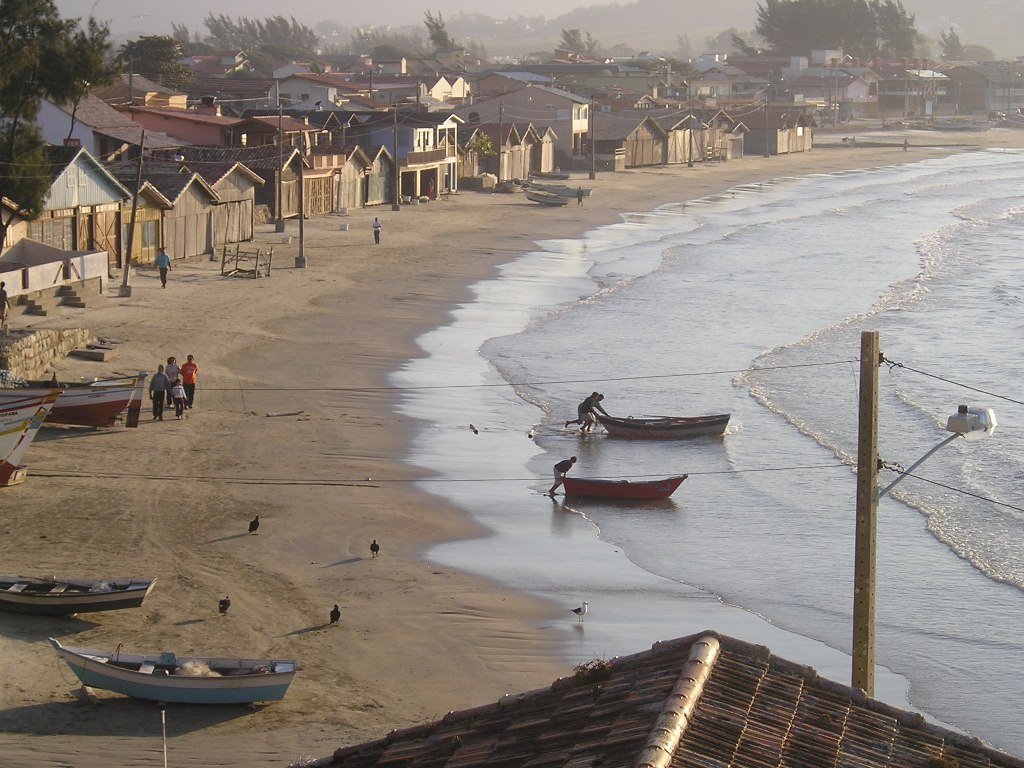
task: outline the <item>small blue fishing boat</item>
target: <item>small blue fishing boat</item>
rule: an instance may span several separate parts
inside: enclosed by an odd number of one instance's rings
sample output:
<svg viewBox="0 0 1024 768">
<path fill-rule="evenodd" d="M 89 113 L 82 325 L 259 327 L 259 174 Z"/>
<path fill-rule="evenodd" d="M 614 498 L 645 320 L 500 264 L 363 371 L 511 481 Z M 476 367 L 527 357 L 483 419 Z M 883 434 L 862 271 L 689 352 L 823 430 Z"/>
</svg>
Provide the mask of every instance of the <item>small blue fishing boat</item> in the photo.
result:
<svg viewBox="0 0 1024 768">
<path fill-rule="evenodd" d="M 77 647 L 66 647 L 54 638 L 49 638 L 52 644 L 83 685 L 152 701 L 189 704 L 245 704 L 283 699 L 300 663 L 295 660 L 195 657 L 178 657 L 174 653 L 144 654 L 122 653 L 119 646 L 113 653 Z"/>
</svg>

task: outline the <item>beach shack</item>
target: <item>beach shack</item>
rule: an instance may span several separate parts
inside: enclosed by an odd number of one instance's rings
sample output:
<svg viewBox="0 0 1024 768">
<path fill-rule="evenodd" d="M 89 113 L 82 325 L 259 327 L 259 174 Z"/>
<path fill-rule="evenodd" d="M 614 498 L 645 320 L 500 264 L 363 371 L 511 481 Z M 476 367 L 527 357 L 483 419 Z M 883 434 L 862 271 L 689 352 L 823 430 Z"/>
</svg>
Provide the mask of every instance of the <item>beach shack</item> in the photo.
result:
<svg viewBox="0 0 1024 768">
<path fill-rule="evenodd" d="M 668 133 L 651 116 L 643 111 L 623 110 L 614 112 L 594 112 L 593 137 L 595 153 L 599 155 L 613 155 L 620 149 L 624 155 L 624 168 L 634 168 L 661 165 L 667 163 L 668 149 L 667 145 Z"/>
<path fill-rule="evenodd" d="M 505 768 L 509 766 L 633 766 L 641 768 L 800 766 L 855 766 L 859 768 L 1021 768 L 1021 759 L 993 749 L 972 736 L 927 722 L 919 713 L 903 710 L 866 696 L 863 692 L 820 676 L 814 669 L 777 656 L 768 649 L 710 631 L 658 643 L 638 653 L 584 662 L 549 687 L 503 695 L 497 702 L 449 713 L 431 722 L 391 732 L 374 741 L 342 747 L 314 763 L 319 768 L 430 768 L 471 764 L 476 768 Z"/>
<path fill-rule="evenodd" d="M 814 118 L 801 111 L 757 110 L 745 114 L 741 120 L 746 130 L 744 138 L 744 151 L 749 154 L 757 155 L 766 153 L 772 155 L 811 151 L 813 144 L 813 128 L 815 124 Z"/>
</svg>

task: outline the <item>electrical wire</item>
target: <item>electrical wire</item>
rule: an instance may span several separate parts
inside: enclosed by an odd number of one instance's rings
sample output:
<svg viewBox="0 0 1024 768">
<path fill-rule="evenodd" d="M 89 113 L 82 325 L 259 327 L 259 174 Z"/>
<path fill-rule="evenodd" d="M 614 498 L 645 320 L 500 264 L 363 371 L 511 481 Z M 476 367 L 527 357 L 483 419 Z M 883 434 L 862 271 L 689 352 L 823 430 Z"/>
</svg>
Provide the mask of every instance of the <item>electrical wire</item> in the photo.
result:
<svg viewBox="0 0 1024 768">
<path fill-rule="evenodd" d="M 883 362 L 888 364 L 891 370 L 898 368 L 905 370 L 968 390 L 1009 402 L 1020 405 L 1024 405 L 1024 401 L 965 384 L 961 382 L 911 367 L 903 363 L 893 361 L 883 356 Z"/>
<path fill-rule="evenodd" d="M 1000 501 L 996 499 L 979 494 L 944 483 L 914 474 L 886 465 L 886 467 L 902 476 L 907 476 L 942 488 L 953 492 L 979 500 L 988 502 L 992 504 L 1020 512 L 1024 512 L 1024 508 Z"/>
</svg>

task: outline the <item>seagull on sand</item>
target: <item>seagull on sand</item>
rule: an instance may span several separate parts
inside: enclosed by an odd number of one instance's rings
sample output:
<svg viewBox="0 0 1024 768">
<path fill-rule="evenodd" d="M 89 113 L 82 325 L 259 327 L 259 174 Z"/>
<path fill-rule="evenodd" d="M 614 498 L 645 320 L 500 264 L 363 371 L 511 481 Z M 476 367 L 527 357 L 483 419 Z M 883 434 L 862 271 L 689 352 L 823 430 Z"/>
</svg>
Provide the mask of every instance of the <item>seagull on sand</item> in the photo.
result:
<svg viewBox="0 0 1024 768">
<path fill-rule="evenodd" d="M 221 615 L 225 615 L 230 607 L 231 601 L 229 596 L 226 596 L 218 602 L 219 611 Z"/>
<path fill-rule="evenodd" d="M 583 623 L 584 617 L 588 611 L 588 602 L 584 601 L 581 606 L 571 609 L 578 617 L 580 623 Z"/>
<path fill-rule="evenodd" d="M 256 534 L 257 531 L 260 525 L 259 515 L 256 515 L 254 519 L 249 523 L 248 530 L 249 534 Z"/>
<path fill-rule="evenodd" d="M 341 617 L 341 613 L 338 605 L 335 604 L 329 615 L 331 625 L 337 625 Z"/>
<path fill-rule="evenodd" d="M 474 424 L 470 423 L 469 427 L 474 434 L 479 434 L 479 430 L 478 429 Z"/>
<path fill-rule="evenodd" d="M 374 559 L 379 553 L 380 549 L 380 545 L 379 545 L 374 538 L 370 546 L 370 550 Z"/>
</svg>

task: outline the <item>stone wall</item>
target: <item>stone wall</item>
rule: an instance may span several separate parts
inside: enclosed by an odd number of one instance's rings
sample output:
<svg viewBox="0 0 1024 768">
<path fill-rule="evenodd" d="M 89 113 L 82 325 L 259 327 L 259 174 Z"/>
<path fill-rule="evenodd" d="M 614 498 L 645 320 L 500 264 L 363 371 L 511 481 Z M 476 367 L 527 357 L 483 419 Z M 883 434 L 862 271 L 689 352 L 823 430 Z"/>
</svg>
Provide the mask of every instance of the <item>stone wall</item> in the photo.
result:
<svg viewBox="0 0 1024 768">
<path fill-rule="evenodd" d="M 0 370 L 7 369 L 12 376 L 27 379 L 37 379 L 45 377 L 46 372 L 51 369 L 56 361 L 64 359 L 70 352 L 96 340 L 88 329 L 67 329 L 65 330 L 40 330 L 25 332 L 14 331 L 5 336 L 0 334 Z"/>
</svg>

